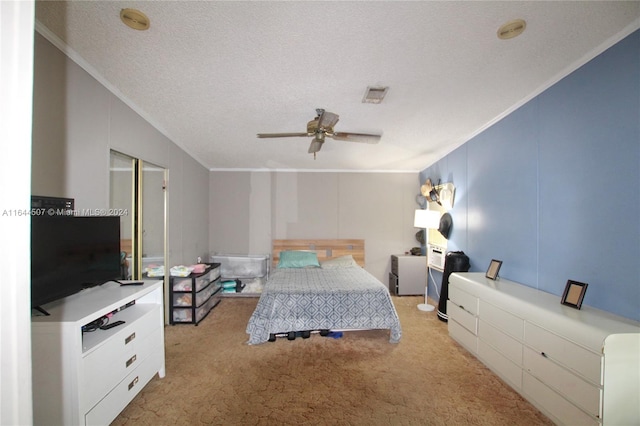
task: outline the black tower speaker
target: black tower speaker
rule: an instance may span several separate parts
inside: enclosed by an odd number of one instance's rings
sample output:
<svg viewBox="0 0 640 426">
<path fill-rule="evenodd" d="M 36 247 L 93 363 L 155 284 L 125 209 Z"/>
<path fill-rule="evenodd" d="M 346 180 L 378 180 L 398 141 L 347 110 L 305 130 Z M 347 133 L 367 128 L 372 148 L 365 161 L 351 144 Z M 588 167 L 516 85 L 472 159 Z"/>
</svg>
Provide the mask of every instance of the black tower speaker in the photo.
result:
<svg viewBox="0 0 640 426">
<path fill-rule="evenodd" d="M 469 257 L 462 251 L 455 251 L 446 253 L 443 277 L 441 287 L 439 303 L 437 315 L 440 320 L 446 322 L 448 321 L 448 316 L 446 312 L 447 308 L 448 292 L 449 278 L 452 272 L 467 272 L 470 267 Z"/>
</svg>

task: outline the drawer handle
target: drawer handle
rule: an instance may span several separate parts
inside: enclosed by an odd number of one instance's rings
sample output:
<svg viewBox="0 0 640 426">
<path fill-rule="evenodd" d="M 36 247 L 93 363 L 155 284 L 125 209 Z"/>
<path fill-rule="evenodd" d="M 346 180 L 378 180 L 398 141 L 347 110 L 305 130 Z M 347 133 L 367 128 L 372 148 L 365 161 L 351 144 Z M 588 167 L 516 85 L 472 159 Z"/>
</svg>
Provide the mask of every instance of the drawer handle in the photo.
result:
<svg viewBox="0 0 640 426">
<path fill-rule="evenodd" d="M 126 361 L 126 366 L 127 368 L 133 363 L 136 361 L 137 357 L 136 355 L 133 355 L 130 359 Z"/>
<path fill-rule="evenodd" d="M 131 341 L 135 339 L 136 335 L 135 332 L 133 333 L 129 336 L 126 338 L 125 339 L 125 344 L 127 344 L 131 342 Z"/>
<path fill-rule="evenodd" d="M 547 354 L 544 353 L 546 352 L 541 352 L 541 355 L 546 358 L 548 358 Z"/>
<path fill-rule="evenodd" d="M 130 390 L 137 384 L 139 380 L 138 376 L 136 376 L 133 380 L 128 386 L 128 390 Z"/>
<path fill-rule="evenodd" d="M 459 305 L 460 309 L 466 310 L 465 309 L 463 305 Z"/>
</svg>

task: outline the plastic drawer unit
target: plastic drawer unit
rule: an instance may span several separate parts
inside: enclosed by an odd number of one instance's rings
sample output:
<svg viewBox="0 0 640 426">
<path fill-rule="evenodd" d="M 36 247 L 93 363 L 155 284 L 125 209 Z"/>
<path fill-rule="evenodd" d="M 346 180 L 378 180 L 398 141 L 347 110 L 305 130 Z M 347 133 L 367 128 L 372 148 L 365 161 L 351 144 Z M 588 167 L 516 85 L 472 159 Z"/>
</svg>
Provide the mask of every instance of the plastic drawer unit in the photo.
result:
<svg viewBox="0 0 640 426">
<path fill-rule="evenodd" d="M 171 277 L 170 282 L 170 324 L 184 323 L 196 325 L 219 303 L 222 289 L 221 285 L 220 264 L 216 263 L 211 263 L 204 273 L 193 273 L 186 277 Z"/>
</svg>

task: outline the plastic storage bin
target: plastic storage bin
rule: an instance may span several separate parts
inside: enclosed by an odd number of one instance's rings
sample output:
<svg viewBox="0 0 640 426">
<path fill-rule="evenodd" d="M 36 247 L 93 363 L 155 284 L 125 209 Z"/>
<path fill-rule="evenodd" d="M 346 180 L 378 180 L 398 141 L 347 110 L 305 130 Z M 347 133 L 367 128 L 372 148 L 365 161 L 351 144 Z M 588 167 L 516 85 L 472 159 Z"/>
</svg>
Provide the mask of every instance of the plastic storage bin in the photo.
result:
<svg viewBox="0 0 640 426">
<path fill-rule="evenodd" d="M 211 256 L 211 262 L 221 264 L 220 270 L 221 276 L 225 279 L 246 279 L 253 278 L 268 277 L 269 269 L 270 255 L 249 255 L 227 254 L 217 254 Z"/>
</svg>

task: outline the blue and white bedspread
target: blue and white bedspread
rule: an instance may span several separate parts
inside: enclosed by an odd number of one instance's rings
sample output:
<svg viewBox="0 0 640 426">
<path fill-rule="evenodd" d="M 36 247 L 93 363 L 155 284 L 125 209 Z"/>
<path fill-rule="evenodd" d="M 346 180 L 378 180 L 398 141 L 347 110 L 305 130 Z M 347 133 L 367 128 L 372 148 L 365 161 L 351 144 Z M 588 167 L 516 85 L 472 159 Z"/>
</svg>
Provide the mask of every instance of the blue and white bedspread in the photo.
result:
<svg viewBox="0 0 640 426">
<path fill-rule="evenodd" d="M 388 290 L 382 283 L 361 267 L 356 266 L 347 268 L 331 269 L 314 268 L 286 269 L 276 269 L 265 285 L 256 308 L 249 321 L 246 331 L 250 336 L 248 344 L 258 344 L 268 341 L 270 334 L 286 333 L 292 331 L 320 330 L 375 329 L 390 329 L 390 343 L 398 343 L 401 337 L 401 326 Z"/>
</svg>

